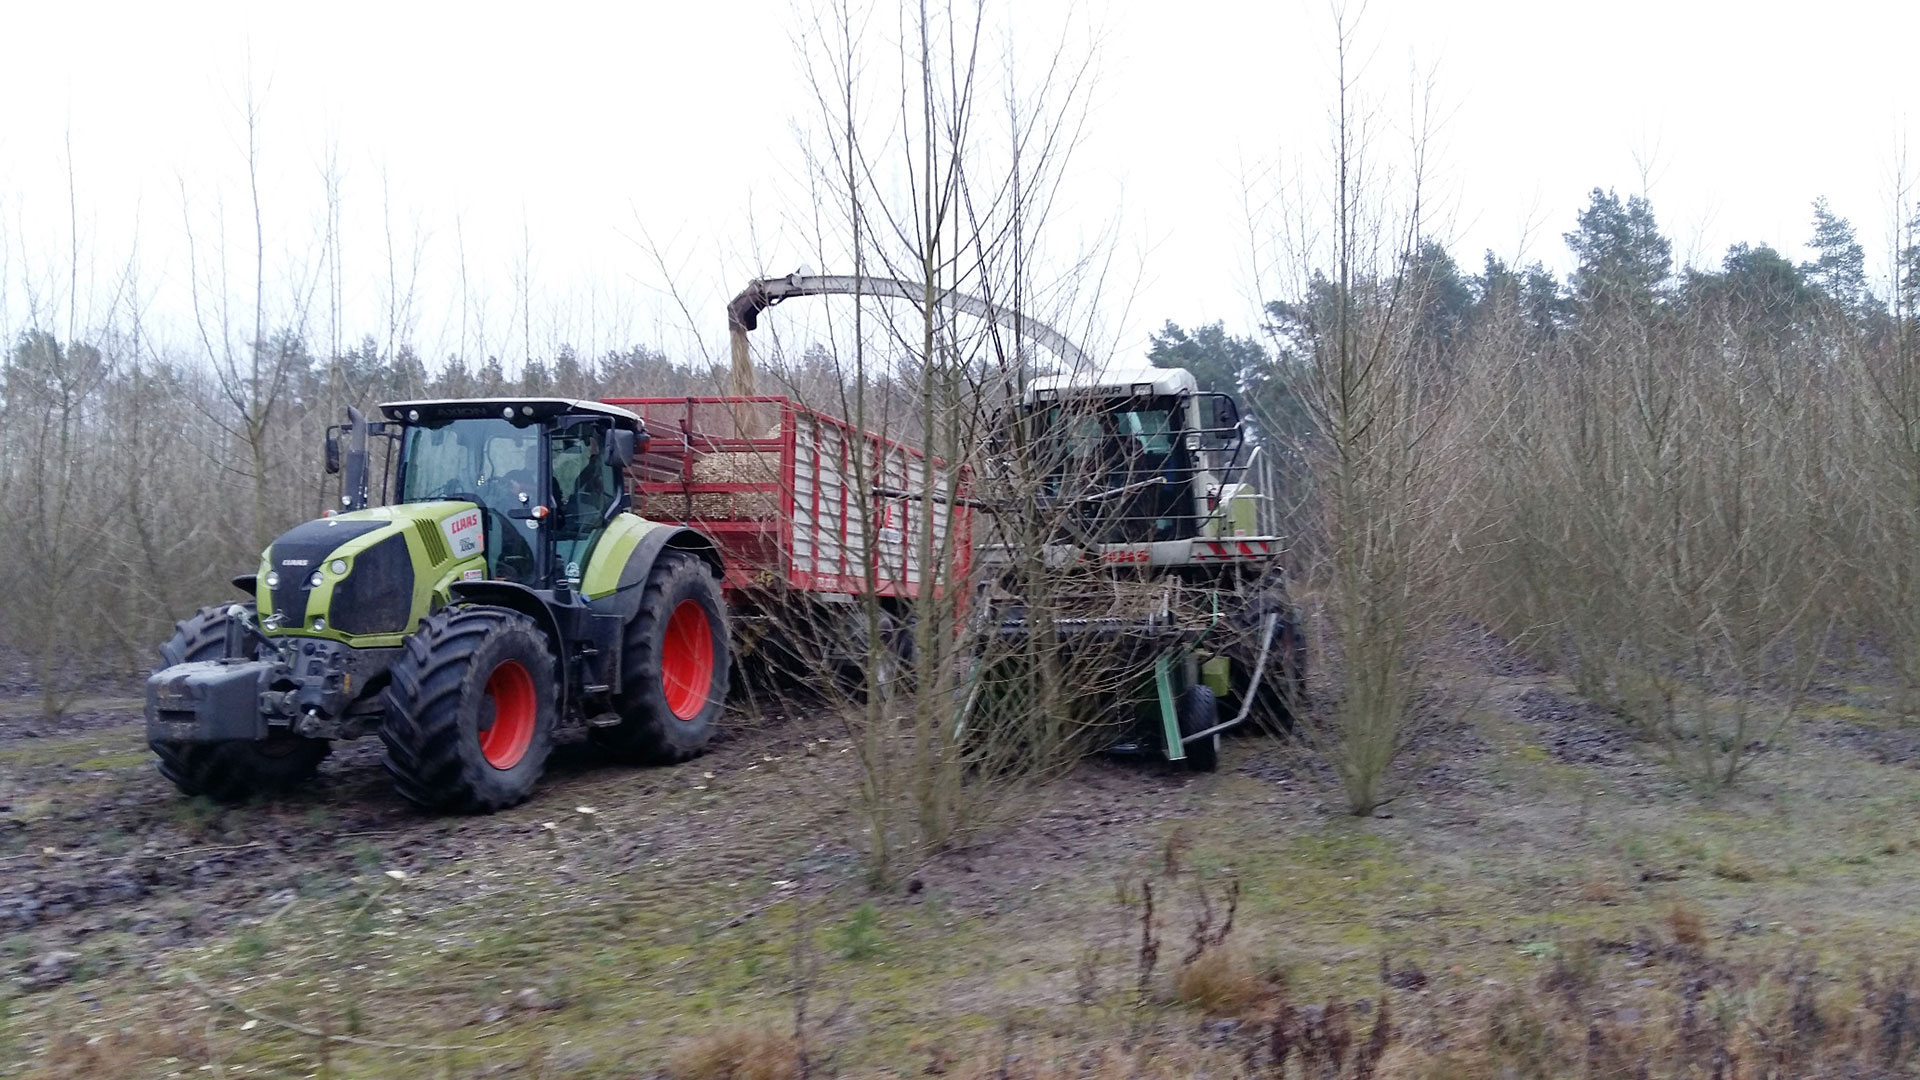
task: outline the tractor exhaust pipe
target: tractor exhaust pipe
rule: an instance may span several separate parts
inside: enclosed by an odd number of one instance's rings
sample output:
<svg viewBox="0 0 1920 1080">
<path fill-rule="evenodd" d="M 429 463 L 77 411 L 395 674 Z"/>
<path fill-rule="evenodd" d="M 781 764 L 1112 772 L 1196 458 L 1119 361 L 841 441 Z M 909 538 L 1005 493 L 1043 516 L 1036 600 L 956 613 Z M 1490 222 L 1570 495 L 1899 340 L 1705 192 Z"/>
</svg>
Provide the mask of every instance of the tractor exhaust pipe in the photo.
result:
<svg viewBox="0 0 1920 1080">
<path fill-rule="evenodd" d="M 341 501 L 343 511 L 363 510 L 368 504 L 369 463 L 368 444 L 369 429 L 364 415 L 357 408 L 347 406 L 349 445 L 346 456 Z"/>
</svg>

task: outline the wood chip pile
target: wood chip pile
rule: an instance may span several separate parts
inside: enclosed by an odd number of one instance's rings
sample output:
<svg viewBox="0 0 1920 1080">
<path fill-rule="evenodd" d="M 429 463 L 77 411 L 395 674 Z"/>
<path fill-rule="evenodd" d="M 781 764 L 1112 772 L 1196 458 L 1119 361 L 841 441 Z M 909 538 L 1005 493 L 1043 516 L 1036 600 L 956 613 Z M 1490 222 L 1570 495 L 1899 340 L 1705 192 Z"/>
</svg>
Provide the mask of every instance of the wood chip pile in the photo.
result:
<svg viewBox="0 0 1920 1080">
<path fill-rule="evenodd" d="M 644 511 L 651 517 L 681 520 L 756 520 L 776 516 L 780 506 L 778 490 L 780 457 L 778 451 L 759 451 L 707 453 L 696 457 L 691 466 L 692 484 L 753 484 L 774 487 L 773 491 L 729 492 L 655 493 L 647 496 Z"/>
</svg>

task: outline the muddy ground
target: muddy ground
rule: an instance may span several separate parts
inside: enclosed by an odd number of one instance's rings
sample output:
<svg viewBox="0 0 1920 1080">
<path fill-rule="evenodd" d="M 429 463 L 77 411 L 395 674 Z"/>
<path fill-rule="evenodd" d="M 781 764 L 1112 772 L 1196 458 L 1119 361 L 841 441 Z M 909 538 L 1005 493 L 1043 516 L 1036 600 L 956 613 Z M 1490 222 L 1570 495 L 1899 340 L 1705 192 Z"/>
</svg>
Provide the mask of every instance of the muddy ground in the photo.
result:
<svg viewBox="0 0 1920 1080">
<path fill-rule="evenodd" d="M 563 748 L 533 801 L 490 818 L 431 817 L 388 790 L 373 741 L 339 747 L 307 791 L 235 809 L 181 798 L 151 767 L 134 700 L 107 688 L 48 721 L 29 681 L 0 664 L 0 1075 L 658 1076 L 674 1046 L 731 1024 L 804 1031 L 822 1071 L 917 1075 L 988 1039 L 1105 1040 L 1141 1027 L 1203 1030 L 1212 1021 L 1170 1000 L 1169 977 L 1198 920 L 1218 921 L 1230 881 L 1240 889 L 1232 940 L 1302 998 L 1378 995 L 1384 968 L 1407 1009 L 1448 993 L 1527 983 L 1547 957 L 1575 943 L 1611 958 L 1606 983 L 1625 992 L 1648 979 L 1675 909 L 1697 912 L 1714 947 L 1759 962 L 1791 953 L 1844 973 L 1910 956 L 1920 944 L 1920 727 L 1892 713 L 1885 689 L 1834 673 L 1785 747 L 1762 753 L 1739 788 L 1705 801 L 1610 718 L 1485 634 L 1463 629 L 1398 797 L 1371 820 L 1348 817 L 1328 772 L 1297 744 L 1236 738 L 1212 776 L 1137 761 L 1089 760 L 963 848 L 899 870 L 890 889 L 873 889 L 862 853 L 856 756 L 832 716 L 741 717 L 707 757 L 675 769 L 621 770 Z M 1141 976 L 1142 882 L 1154 886 L 1164 955 Z"/>
</svg>

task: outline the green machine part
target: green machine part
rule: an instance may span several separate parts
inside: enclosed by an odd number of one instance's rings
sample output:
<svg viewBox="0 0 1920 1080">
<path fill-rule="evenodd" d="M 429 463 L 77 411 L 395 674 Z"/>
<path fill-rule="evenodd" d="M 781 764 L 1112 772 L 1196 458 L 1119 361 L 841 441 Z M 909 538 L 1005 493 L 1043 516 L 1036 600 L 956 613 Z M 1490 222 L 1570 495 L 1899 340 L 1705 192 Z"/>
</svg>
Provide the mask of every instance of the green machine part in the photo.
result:
<svg viewBox="0 0 1920 1080">
<path fill-rule="evenodd" d="M 1180 731 L 1172 678 L 1172 670 L 1174 659 L 1170 654 L 1164 653 L 1155 658 L 1154 676 L 1165 739 L 1168 760 L 1175 761 L 1185 760 L 1186 755 Z"/>
<path fill-rule="evenodd" d="M 255 583 L 257 606 L 266 632 L 326 639 L 361 648 L 397 647 L 433 608 L 446 602 L 450 584 L 486 576 L 484 546 L 479 543 L 479 512 L 470 502 L 439 501 L 386 506 L 339 514 L 309 522 L 280 537 L 263 555 Z M 298 589 L 296 581 L 312 582 L 308 589 Z"/>
</svg>

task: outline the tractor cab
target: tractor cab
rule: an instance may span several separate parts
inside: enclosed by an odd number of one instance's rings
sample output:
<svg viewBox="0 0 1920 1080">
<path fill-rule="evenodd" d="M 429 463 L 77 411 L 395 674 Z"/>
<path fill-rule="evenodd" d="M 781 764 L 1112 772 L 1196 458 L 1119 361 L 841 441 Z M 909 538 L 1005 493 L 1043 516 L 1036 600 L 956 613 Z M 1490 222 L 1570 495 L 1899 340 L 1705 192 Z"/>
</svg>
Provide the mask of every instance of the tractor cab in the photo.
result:
<svg viewBox="0 0 1920 1080">
<path fill-rule="evenodd" d="M 380 406 L 386 423 L 351 420 L 343 431 L 363 450 L 366 436 L 386 436 L 394 441 L 392 488 L 395 504 L 470 502 L 474 509 L 445 523 L 445 536 L 455 555 L 484 554 L 486 577 L 538 589 L 577 588 L 595 540 L 628 502 L 621 471 L 648 437 L 639 418 L 626 410 L 593 402 L 556 399 L 469 399 L 396 402 Z M 351 511 L 367 504 L 365 453 L 356 460 L 349 454 L 343 508 Z M 338 462 L 337 434 L 330 432 L 329 463 Z"/>
<path fill-rule="evenodd" d="M 1237 410 L 1228 395 L 1198 392 L 1191 373 L 1181 368 L 1110 371 L 1100 376 L 1051 376 L 1034 379 L 1023 401 L 1022 421 L 1043 498 L 1062 508 L 1060 541 L 1097 545 L 1136 545 L 1189 540 L 1208 533 L 1218 511 L 1223 478 L 1237 467 L 1242 441 Z"/>
</svg>

